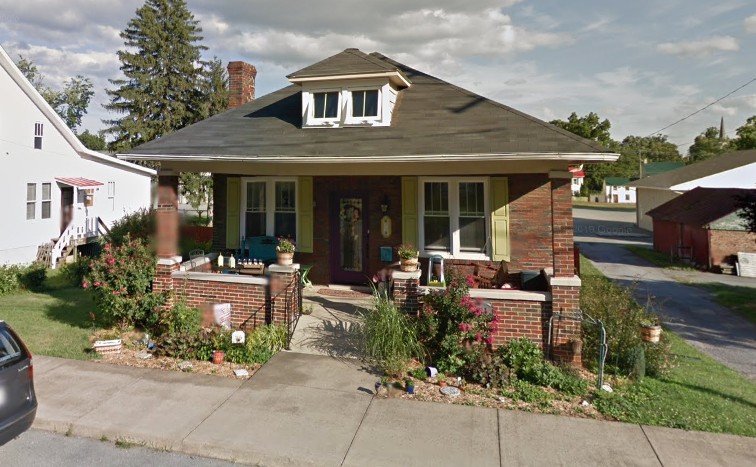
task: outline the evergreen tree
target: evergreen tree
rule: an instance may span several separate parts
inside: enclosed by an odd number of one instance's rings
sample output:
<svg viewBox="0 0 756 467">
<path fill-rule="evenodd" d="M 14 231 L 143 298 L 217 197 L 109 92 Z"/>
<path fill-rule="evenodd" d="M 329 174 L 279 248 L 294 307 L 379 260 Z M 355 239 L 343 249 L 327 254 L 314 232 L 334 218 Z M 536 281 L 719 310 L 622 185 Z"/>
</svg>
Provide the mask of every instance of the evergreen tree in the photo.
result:
<svg viewBox="0 0 756 467">
<path fill-rule="evenodd" d="M 219 58 L 215 57 L 206 64 L 206 69 L 205 78 L 202 85 L 202 91 L 204 97 L 201 120 L 227 110 L 229 97 L 228 84 L 228 78 L 226 70 Z"/>
<path fill-rule="evenodd" d="M 122 151 L 164 135 L 195 122 L 204 117 L 210 110 L 204 102 L 206 88 L 206 64 L 201 61 L 201 52 L 207 48 L 201 44 L 201 28 L 183 0 L 147 0 L 121 33 L 126 48 L 117 52 L 125 78 L 110 81 L 116 87 L 107 91 L 110 101 L 105 108 L 121 116 L 105 122 L 109 127 L 106 131 L 113 135 L 112 150 Z"/>
</svg>

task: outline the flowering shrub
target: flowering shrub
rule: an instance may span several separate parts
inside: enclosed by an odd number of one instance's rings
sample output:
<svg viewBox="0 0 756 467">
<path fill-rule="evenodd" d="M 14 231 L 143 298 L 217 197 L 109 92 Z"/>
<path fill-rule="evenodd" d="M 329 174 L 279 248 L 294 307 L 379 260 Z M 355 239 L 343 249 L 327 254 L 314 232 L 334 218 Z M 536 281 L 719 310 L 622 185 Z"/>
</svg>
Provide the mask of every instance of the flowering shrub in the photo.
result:
<svg viewBox="0 0 756 467">
<path fill-rule="evenodd" d="M 85 277 L 81 287 L 92 290 L 95 302 L 101 315 L 110 321 L 122 326 L 142 326 L 147 328 L 155 324 L 159 317 L 159 311 L 166 298 L 161 294 L 151 293 L 151 282 L 156 272 L 156 260 L 142 241 L 138 239 L 128 241 L 118 247 L 108 243 L 104 247 L 101 255 L 93 259 L 89 266 L 89 272 Z"/>
<path fill-rule="evenodd" d="M 464 279 L 452 270 L 445 290 L 433 292 L 425 298 L 425 307 L 421 324 L 421 335 L 430 351 L 436 365 L 443 372 L 457 374 L 472 361 L 478 362 L 485 351 L 490 350 L 497 320 L 493 310 L 484 306 L 481 300 L 472 299 L 469 295 L 469 289 L 474 278 L 470 277 Z"/>
</svg>

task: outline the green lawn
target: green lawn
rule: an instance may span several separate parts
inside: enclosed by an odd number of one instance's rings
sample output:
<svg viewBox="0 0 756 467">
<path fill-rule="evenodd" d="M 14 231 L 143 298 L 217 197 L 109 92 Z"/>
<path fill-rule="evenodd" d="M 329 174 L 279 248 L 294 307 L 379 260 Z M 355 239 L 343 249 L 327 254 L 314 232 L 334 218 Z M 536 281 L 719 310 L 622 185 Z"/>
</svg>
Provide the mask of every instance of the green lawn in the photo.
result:
<svg viewBox="0 0 756 467">
<path fill-rule="evenodd" d="M 665 331 L 670 337 L 676 366 L 666 378 L 645 377 L 642 382 L 635 384 L 628 383 L 615 389 L 613 394 L 602 393 L 595 403 L 600 411 L 621 421 L 694 430 L 730 433 L 756 437 L 756 383 L 706 356 L 669 331 Z M 581 275 L 595 275 L 600 273 L 586 258 L 581 258 Z"/>
<path fill-rule="evenodd" d="M 0 297 L 0 319 L 5 320 L 18 332 L 33 354 L 37 354 L 74 359 L 91 359 L 95 356 L 87 351 L 91 346 L 88 339 L 93 329 L 89 314 L 94 311 L 94 306 L 89 295 L 83 289 L 64 286 L 54 276 L 48 279 L 48 289 L 42 292 L 21 292 Z"/>
<path fill-rule="evenodd" d="M 756 324 L 756 288 L 732 286 L 719 283 L 706 283 L 702 284 L 692 283 L 690 285 L 703 288 L 711 292 L 716 301 L 720 304 L 740 314 L 752 322 Z"/>
<path fill-rule="evenodd" d="M 687 264 L 678 262 L 670 259 L 669 255 L 667 255 L 652 249 L 636 245 L 626 245 L 625 248 L 631 252 L 662 268 L 678 270 L 694 270 L 696 269 Z"/>
</svg>

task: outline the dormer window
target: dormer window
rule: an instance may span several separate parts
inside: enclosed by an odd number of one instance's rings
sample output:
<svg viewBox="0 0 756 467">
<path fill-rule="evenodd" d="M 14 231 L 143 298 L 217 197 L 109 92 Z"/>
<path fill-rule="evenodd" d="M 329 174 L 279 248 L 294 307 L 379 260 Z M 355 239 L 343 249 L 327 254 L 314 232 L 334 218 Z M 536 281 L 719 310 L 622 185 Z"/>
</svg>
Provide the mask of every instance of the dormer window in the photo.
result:
<svg viewBox="0 0 756 467">
<path fill-rule="evenodd" d="M 313 118 L 318 119 L 339 119 L 339 91 L 331 91 L 329 92 L 319 92 L 313 93 Z"/>
<path fill-rule="evenodd" d="M 379 94 L 379 90 L 359 90 L 355 91 L 352 91 L 352 117 L 367 117 L 374 118 L 378 116 Z"/>
</svg>

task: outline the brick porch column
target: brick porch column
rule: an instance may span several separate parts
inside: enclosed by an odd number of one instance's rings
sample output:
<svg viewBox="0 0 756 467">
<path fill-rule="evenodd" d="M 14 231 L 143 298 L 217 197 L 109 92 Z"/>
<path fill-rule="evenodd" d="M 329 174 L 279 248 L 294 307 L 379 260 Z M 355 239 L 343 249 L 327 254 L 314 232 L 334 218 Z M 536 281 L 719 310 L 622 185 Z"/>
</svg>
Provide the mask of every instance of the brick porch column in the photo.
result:
<svg viewBox="0 0 756 467">
<path fill-rule="evenodd" d="M 553 275 L 550 279 L 550 290 L 552 297 L 552 313 L 557 314 L 552 321 L 551 350 L 552 357 L 558 361 L 580 365 L 582 343 L 581 322 L 564 317 L 575 316 L 579 313 L 579 304 L 581 280 L 575 275 L 571 181 L 572 175 L 569 171 L 559 172 L 549 172 L 551 187 Z"/>
<path fill-rule="evenodd" d="M 158 259 L 156 275 L 153 285 L 153 290 L 159 292 L 173 290 L 172 273 L 179 270 L 182 258 L 178 254 L 179 226 L 178 203 L 178 189 L 179 177 L 175 175 L 161 174 L 158 178 L 158 185 L 156 219 L 156 248 Z"/>
<path fill-rule="evenodd" d="M 280 265 L 274 264 L 268 267 L 270 275 L 270 280 L 269 317 L 268 322 L 272 324 L 286 324 L 286 318 L 287 298 L 290 302 L 290 305 L 294 307 L 292 311 L 298 312 L 298 302 L 296 274 L 300 270 L 300 265 L 295 263 L 291 265 Z"/>
<path fill-rule="evenodd" d="M 420 279 L 422 272 L 421 270 L 408 272 L 402 271 L 394 271 L 392 275 L 392 281 L 393 299 L 396 306 L 404 312 L 417 315 L 419 311 L 419 291 Z"/>
</svg>

